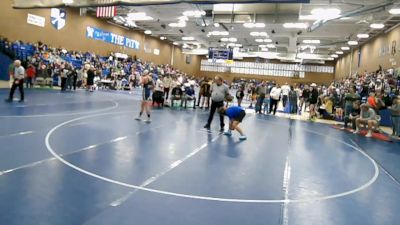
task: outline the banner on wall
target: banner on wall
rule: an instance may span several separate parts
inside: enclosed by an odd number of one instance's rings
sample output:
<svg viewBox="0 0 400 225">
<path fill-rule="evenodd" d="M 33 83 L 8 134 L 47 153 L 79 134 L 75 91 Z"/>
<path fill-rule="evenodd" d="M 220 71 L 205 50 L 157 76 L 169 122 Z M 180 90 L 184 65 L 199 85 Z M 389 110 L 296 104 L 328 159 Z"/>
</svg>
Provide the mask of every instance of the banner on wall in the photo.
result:
<svg viewBox="0 0 400 225">
<path fill-rule="evenodd" d="M 52 26 L 58 30 L 62 29 L 65 26 L 66 22 L 66 12 L 64 9 L 52 8 L 51 11 L 51 22 Z"/>
<path fill-rule="evenodd" d="M 46 26 L 45 25 L 45 17 L 38 16 L 33 14 L 29 14 L 28 12 L 27 19 L 27 23 L 30 24 L 42 27 Z"/>
<path fill-rule="evenodd" d="M 139 49 L 140 45 L 138 41 L 129 38 L 124 36 L 105 31 L 94 27 L 88 26 L 86 29 L 86 37 L 91 39 L 98 40 L 109 43 L 134 49 Z"/>
</svg>

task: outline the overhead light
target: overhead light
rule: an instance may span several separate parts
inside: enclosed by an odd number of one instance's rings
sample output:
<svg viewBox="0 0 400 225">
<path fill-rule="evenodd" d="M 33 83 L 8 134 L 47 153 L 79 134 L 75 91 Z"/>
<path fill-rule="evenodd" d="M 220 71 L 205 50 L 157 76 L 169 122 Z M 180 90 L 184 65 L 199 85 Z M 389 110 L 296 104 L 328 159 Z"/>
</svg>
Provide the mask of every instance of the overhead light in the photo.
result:
<svg viewBox="0 0 400 225">
<path fill-rule="evenodd" d="M 294 28 L 299 29 L 306 29 L 308 26 L 308 24 L 304 23 L 284 23 L 283 26 L 285 28 L 290 29 Z"/>
<path fill-rule="evenodd" d="M 338 58 L 338 55 L 336 54 L 332 54 L 331 57 L 336 58 Z"/>
<path fill-rule="evenodd" d="M 232 38 L 234 37 L 230 38 L 221 38 L 220 40 L 223 42 L 237 42 L 237 38 Z"/>
<path fill-rule="evenodd" d="M 340 48 L 343 50 L 350 50 L 350 47 L 346 46 Z"/>
<path fill-rule="evenodd" d="M 268 37 L 268 34 L 265 32 L 250 32 L 250 35 L 253 36 L 263 36 Z"/>
<path fill-rule="evenodd" d="M 163 36 L 160 36 L 161 41 L 162 40 L 166 40 L 167 38 Z"/>
<path fill-rule="evenodd" d="M 137 27 L 136 23 L 133 21 L 128 21 L 130 20 L 126 21 L 125 26 L 132 27 Z"/>
<path fill-rule="evenodd" d="M 214 23 L 214 27 L 219 27 L 221 25 L 218 23 Z"/>
<path fill-rule="evenodd" d="M 266 47 L 271 48 L 275 48 L 277 47 L 273 44 L 267 44 Z"/>
<path fill-rule="evenodd" d="M 329 57 L 325 60 L 332 61 L 335 59 L 333 57 Z"/>
<path fill-rule="evenodd" d="M 151 34 L 153 32 L 150 30 L 145 30 L 144 33 L 147 34 Z"/>
<path fill-rule="evenodd" d="M 182 40 L 187 41 L 191 41 L 195 40 L 194 37 L 182 37 Z"/>
<path fill-rule="evenodd" d="M 320 40 L 303 40 L 303 43 L 308 44 L 320 44 Z"/>
<path fill-rule="evenodd" d="M 268 51 L 270 49 L 266 48 L 261 48 L 261 51 Z"/>
<path fill-rule="evenodd" d="M 208 33 L 208 35 L 213 36 L 225 36 L 229 35 L 229 32 L 227 31 L 212 31 Z"/>
<path fill-rule="evenodd" d="M 264 28 L 265 26 L 265 24 L 263 23 L 244 23 L 243 26 L 247 28 Z"/>
<path fill-rule="evenodd" d="M 128 20 L 137 21 L 142 21 L 153 20 L 153 18 L 149 16 L 145 15 L 147 14 L 143 12 L 139 12 L 137 13 L 129 13 L 127 14 L 127 18 Z"/>
<path fill-rule="evenodd" d="M 351 17 L 341 17 L 340 20 L 347 20 L 351 19 Z"/>
<path fill-rule="evenodd" d="M 273 41 L 270 39 L 255 39 L 255 41 L 259 43 L 264 43 L 262 42 L 266 43 L 270 43 Z"/>
<path fill-rule="evenodd" d="M 384 28 L 384 24 L 380 23 L 374 23 L 370 25 L 370 28 L 376 29 L 380 29 Z"/>
<path fill-rule="evenodd" d="M 197 11 L 185 11 L 184 10 L 183 15 L 189 17 L 193 17 L 198 18 L 206 14 L 205 11 L 201 11 L 195 10 Z"/>
<path fill-rule="evenodd" d="M 237 43 L 231 43 L 227 44 L 227 47 L 242 47 L 242 45 Z"/>
<path fill-rule="evenodd" d="M 340 55 L 345 53 L 342 51 L 336 51 L 336 54 Z"/>
<path fill-rule="evenodd" d="M 356 36 L 360 39 L 365 38 L 369 38 L 369 34 L 359 34 Z"/>
<path fill-rule="evenodd" d="M 181 16 L 177 18 L 179 19 L 177 20 L 182 21 L 188 21 L 189 20 L 187 16 Z"/>
<path fill-rule="evenodd" d="M 62 2 L 65 4 L 71 4 L 75 1 L 73 0 L 63 0 Z"/>
<path fill-rule="evenodd" d="M 358 45 L 358 42 L 356 41 L 348 41 L 348 45 Z"/>
<path fill-rule="evenodd" d="M 172 27 L 185 27 L 186 26 L 186 22 L 182 20 L 177 23 L 169 23 L 169 26 Z"/>
<path fill-rule="evenodd" d="M 179 45 L 179 43 L 177 42 L 173 42 L 173 45 Z"/>
<path fill-rule="evenodd" d="M 391 14 L 397 15 L 400 14 L 400 8 L 392 8 L 394 9 L 390 9 L 389 12 Z"/>
<path fill-rule="evenodd" d="M 266 45 L 258 45 L 259 48 L 266 48 L 268 46 Z"/>
<path fill-rule="evenodd" d="M 311 11 L 311 15 L 317 20 L 328 20 L 335 19 L 339 17 L 340 17 L 341 12 L 342 11 L 336 8 L 326 8 L 328 9 L 322 8 L 316 8 Z"/>
</svg>

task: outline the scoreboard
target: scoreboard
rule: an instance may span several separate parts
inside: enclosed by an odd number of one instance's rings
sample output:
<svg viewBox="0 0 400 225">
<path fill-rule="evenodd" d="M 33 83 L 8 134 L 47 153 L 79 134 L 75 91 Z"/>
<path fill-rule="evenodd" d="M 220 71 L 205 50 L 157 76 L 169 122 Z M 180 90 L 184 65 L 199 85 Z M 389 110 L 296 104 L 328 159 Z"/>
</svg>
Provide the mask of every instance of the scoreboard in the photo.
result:
<svg viewBox="0 0 400 225">
<path fill-rule="evenodd" d="M 208 57 L 209 59 L 216 60 L 233 60 L 233 49 L 231 48 L 209 48 Z"/>
</svg>

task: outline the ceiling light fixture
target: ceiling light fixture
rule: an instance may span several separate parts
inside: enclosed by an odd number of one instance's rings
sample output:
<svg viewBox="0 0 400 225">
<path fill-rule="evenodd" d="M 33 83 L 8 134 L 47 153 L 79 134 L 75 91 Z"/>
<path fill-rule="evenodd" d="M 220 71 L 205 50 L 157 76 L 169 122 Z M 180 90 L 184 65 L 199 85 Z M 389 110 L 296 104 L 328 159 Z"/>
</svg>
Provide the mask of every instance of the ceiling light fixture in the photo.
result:
<svg viewBox="0 0 400 225">
<path fill-rule="evenodd" d="M 218 23 L 214 23 L 214 27 L 219 27 L 221 25 Z"/>
<path fill-rule="evenodd" d="M 162 40 L 166 40 L 167 38 L 163 36 L 160 36 L 161 41 Z"/>
<path fill-rule="evenodd" d="M 303 40 L 303 43 L 308 44 L 320 44 L 320 40 Z"/>
<path fill-rule="evenodd" d="M 263 23 L 244 23 L 243 26 L 247 28 L 264 28 L 265 26 L 265 24 Z"/>
<path fill-rule="evenodd" d="M 177 42 L 173 42 L 173 45 L 179 45 L 179 43 Z"/>
<path fill-rule="evenodd" d="M 369 38 L 369 34 L 358 34 L 357 36 L 359 39 L 368 38 Z"/>
<path fill-rule="evenodd" d="M 342 51 L 336 51 L 336 54 L 340 55 L 345 53 Z"/>
<path fill-rule="evenodd" d="M 400 14 L 400 8 L 393 8 L 389 10 L 390 15 L 391 14 L 396 15 Z"/>
<path fill-rule="evenodd" d="M 195 40 L 194 37 L 182 37 L 182 40 L 187 41 L 191 41 Z"/>
<path fill-rule="evenodd" d="M 332 54 L 331 57 L 336 58 L 338 58 L 338 55 L 336 54 Z"/>
<path fill-rule="evenodd" d="M 348 41 L 348 45 L 355 46 L 353 45 L 358 45 L 358 42 L 356 41 Z"/>
<path fill-rule="evenodd" d="M 213 36 L 225 36 L 229 35 L 229 32 L 227 31 L 212 31 L 208 33 L 208 35 Z"/>
<path fill-rule="evenodd" d="M 199 11 L 195 10 L 197 11 L 185 11 L 184 10 L 183 15 L 189 17 L 193 17 L 198 18 L 204 15 L 206 15 L 205 11 Z"/>
<path fill-rule="evenodd" d="M 275 48 L 277 47 L 273 44 L 267 44 L 266 47 L 271 48 Z"/>
<path fill-rule="evenodd" d="M 370 25 L 370 28 L 376 29 L 380 29 L 384 28 L 385 25 L 381 23 L 374 23 Z"/>
<path fill-rule="evenodd" d="M 143 12 L 139 12 L 137 13 L 129 13 L 127 14 L 127 18 L 128 20 L 137 21 L 142 21 L 153 20 L 153 18 L 149 16 L 145 15 L 147 14 Z"/>
<path fill-rule="evenodd" d="M 326 8 L 328 9 L 320 8 L 316 8 L 311 11 L 311 15 L 317 20 L 330 20 L 335 19 L 339 17 L 340 17 L 341 11 L 340 9 L 334 8 Z"/>
<path fill-rule="evenodd" d="M 346 46 L 342 47 L 341 46 L 341 50 L 350 50 L 350 47 Z"/>
<path fill-rule="evenodd" d="M 283 26 L 284 28 L 291 29 L 295 28 L 296 29 L 306 29 L 308 26 L 308 24 L 304 23 L 284 23 Z"/>
<path fill-rule="evenodd" d="M 265 32 L 250 32 L 250 35 L 253 36 L 263 36 L 268 37 L 268 34 Z"/>
<path fill-rule="evenodd" d="M 169 26 L 172 27 L 185 27 L 186 26 L 186 22 L 183 20 L 182 20 L 177 23 L 169 23 Z"/>
<path fill-rule="evenodd" d="M 150 34 L 153 32 L 150 30 L 145 30 L 144 33 L 149 35 Z"/>
</svg>

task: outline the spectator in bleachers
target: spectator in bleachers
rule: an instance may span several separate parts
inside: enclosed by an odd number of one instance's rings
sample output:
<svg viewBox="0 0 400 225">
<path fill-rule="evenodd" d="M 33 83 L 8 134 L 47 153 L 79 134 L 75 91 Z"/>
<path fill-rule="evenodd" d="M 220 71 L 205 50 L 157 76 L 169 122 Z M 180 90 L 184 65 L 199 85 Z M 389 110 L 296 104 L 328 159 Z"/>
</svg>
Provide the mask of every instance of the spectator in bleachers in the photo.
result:
<svg viewBox="0 0 400 225">
<path fill-rule="evenodd" d="M 175 87 L 172 89 L 171 94 L 171 107 L 175 106 L 174 105 L 174 101 L 180 100 L 181 102 L 181 107 L 183 103 L 182 100 L 183 93 L 182 88 L 180 83 L 177 83 Z"/>
<path fill-rule="evenodd" d="M 196 109 L 196 100 L 194 86 L 193 84 L 191 85 L 190 86 L 188 82 L 186 88 L 185 86 L 185 91 L 183 95 L 184 108 L 186 109 L 188 100 L 189 101 L 193 101 L 193 109 Z"/>
</svg>

